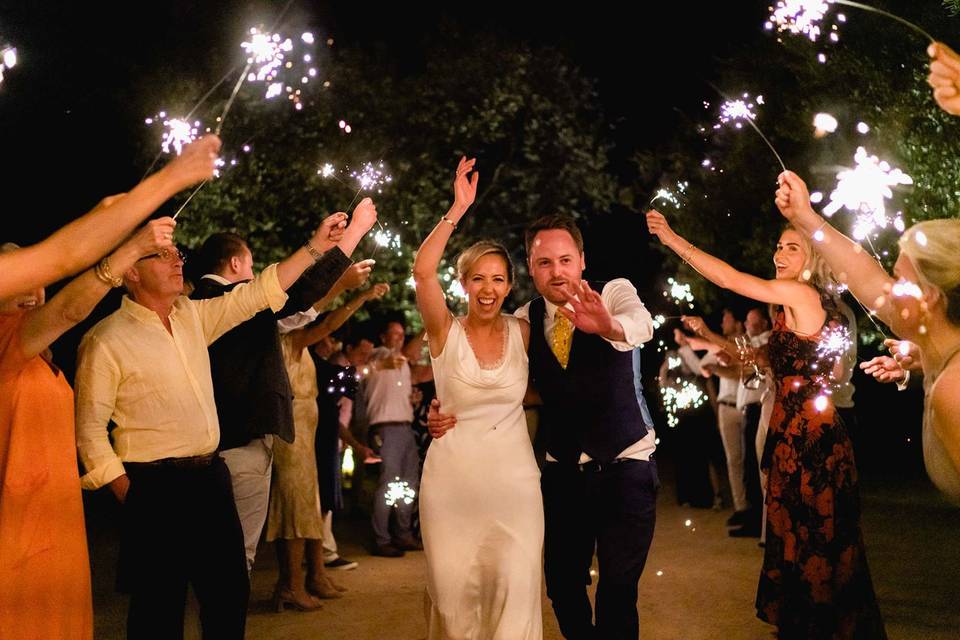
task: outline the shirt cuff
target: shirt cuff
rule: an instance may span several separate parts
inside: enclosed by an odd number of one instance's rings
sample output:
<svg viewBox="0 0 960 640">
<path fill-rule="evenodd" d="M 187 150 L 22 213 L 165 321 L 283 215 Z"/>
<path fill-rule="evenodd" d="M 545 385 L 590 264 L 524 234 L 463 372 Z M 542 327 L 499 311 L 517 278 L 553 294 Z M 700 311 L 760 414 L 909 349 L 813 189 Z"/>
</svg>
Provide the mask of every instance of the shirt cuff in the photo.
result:
<svg viewBox="0 0 960 640">
<path fill-rule="evenodd" d="M 274 312 L 279 312 L 283 307 L 287 300 L 288 296 L 281 286 L 277 272 L 277 264 L 272 264 L 262 272 L 257 280 L 262 282 L 262 290 L 266 297 L 267 303 Z"/>
<path fill-rule="evenodd" d="M 904 378 L 900 381 L 896 382 L 896 384 L 898 391 L 903 391 L 907 389 L 909 382 L 911 373 L 910 370 L 904 369 Z"/>
<path fill-rule="evenodd" d="M 93 490 L 98 489 L 108 484 L 117 478 L 127 473 L 120 458 L 116 457 L 99 466 L 81 477 L 81 488 L 85 490 Z"/>
<path fill-rule="evenodd" d="M 618 321 L 623 329 L 624 337 L 624 341 L 615 341 L 604 338 L 618 351 L 630 351 L 638 347 L 652 338 L 652 325 L 646 323 L 642 324 L 638 323 L 634 315 L 630 314 L 616 314 L 611 316 L 613 320 Z"/>
</svg>

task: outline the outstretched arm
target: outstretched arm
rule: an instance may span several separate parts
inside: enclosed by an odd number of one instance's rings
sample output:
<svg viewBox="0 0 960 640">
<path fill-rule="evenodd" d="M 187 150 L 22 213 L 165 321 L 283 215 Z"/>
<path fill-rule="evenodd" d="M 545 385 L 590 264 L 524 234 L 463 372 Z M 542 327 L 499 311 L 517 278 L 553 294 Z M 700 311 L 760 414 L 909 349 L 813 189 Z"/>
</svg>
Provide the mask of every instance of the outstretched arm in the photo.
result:
<svg viewBox="0 0 960 640">
<path fill-rule="evenodd" d="M 792 280 L 767 280 L 739 271 L 723 261 L 699 249 L 672 230 L 664 216 L 656 210 L 649 210 L 646 215 L 649 231 L 658 237 L 662 243 L 676 253 L 686 262 L 703 276 L 718 286 L 735 292 L 745 297 L 762 302 L 794 307 L 819 307 L 819 296 L 813 288 Z"/>
<path fill-rule="evenodd" d="M 437 271 L 446 246 L 457 224 L 475 200 L 479 173 L 472 170 L 476 160 L 462 157 L 458 165 L 454 182 L 455 200 L 448 212 L 441 219 L 423 242 L 416 255 L 413 267 L 413 275 L 416 286 L 417 305 L 426 329 L 431 353 L 438 356 L 443 350 L 452 319 L 446 304 L 445 296 L 437 275 Z"/>
<path fill-rule="evenodd" d="M 930 70 L 927 81 L 933 89 L 933 96 L 938 105 L 946 112 L 956 116 L 960 116 L 960 56 L 945 44 L 937 42 L 930 45 L 927 50 L 931 59 Z"/>
<path fill-rule="evenodd" d="M 831 226 L 812 209 L 807 188 L 803 180 L 793 172 L 787 171 L 779 176 L 779 187 L 776 193 L 776 204 L 783 216 L 800 232 L 820 239 L 816 244 L 816 250 L 836 273 L 844 272 L 850 291 L 865 307 L 876 310 L 879 317 L 899 334 L 895 325 L 901 324 L 893 312 L 892 305 L 886 304 L 887 294 L 895 281 L 879 263 L 856 243 Z"/>
<path fill-rule="evenodd" d="M 212 176 L 216 157 L 220 147 L 220 139 L 210 134 L 186 147 L 182 154 L 167 165 L 141 182 L 128 193 L 119 196 L 107 198 L 85 215 L 65 226 L 41 242 L 18 251 L 0 255 L 0 297 L 14 295 L 48 285 L 88 267 L 113 249 L 166 200 L 185 188 Z"/>
</svg>

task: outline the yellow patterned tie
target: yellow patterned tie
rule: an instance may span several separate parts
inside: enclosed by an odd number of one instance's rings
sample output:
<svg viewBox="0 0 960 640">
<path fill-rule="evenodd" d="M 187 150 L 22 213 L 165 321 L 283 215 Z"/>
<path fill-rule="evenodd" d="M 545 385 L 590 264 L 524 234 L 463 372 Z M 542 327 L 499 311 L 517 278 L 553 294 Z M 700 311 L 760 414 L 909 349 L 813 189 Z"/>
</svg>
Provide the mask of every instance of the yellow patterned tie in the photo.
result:
<svg viewBox="0 0 960 640">
<path fill-rule="evenodd" d="M 552 330 L 551 337 L 551 349 L 556 357 L 562 368 L 566 369 L 568 364 L 574 329 L 573 323 L 564 315 L 558 309 L 555 313 L 554 319 L 555 323 Z"/>
</svg>

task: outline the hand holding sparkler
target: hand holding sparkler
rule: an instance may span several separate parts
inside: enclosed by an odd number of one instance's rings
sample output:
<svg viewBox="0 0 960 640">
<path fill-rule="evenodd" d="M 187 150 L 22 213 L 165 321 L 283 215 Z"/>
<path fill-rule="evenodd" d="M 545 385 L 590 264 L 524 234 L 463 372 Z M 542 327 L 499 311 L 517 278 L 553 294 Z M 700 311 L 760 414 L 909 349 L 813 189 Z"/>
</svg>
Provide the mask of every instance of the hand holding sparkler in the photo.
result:
<svg viewBox="0 0 960 640">
<path fill-rule="evenodd" d="M 341 241 L 345 232 L 347 216 L 342 212 L 338 212 L 326 217 L 321 223 L 310 239 L 309 244 L 320 253 L 326 252 Z"/>
<path fill-rule="evenodd" d="M 927 49 L 928 54 L 931 58 L 930 71 L 927 80 L 928 84 L 934 89 L 933 96 L 938 105 L 946 112 L 950 114 L 960 116 L 960 56 L 944 43 L 934 42 Z"/>
<path fill-rule="evenodd" d="M 349 257 L 361 240 L 370 230 L 377 221 L 377 212 L 376 207 L 371 199 L 368 197 L 361 200 L 359 204 L 354 208 L 350 223 L 347 227 L 339 244 L 340 249 Z"/>
<path fill-rule="evenodd" d="M 586 333 L 599 335 L 612 340 L 623 340 L 623 329 L 621 324 L 612 317 L 604 305 L 600 294 L 593 290 L 586 280 L 580 280 L 579 284 L 575 286 L 568 283 L 565 287 L 564 292 L 567 297 L 567 302 L 573 307 L 572 311 L 565 307 L 558 307 L 558 311 L 570 320 L 576 328 Z"/>
<path fill-rule="evenodd" d="M 162 256 L 173 248 L 173 237 L 176 221 L 170 217 L 163 217 L 150 221 L 136 232 L 128 241 L 131 246 L 137 253 L 139 258 L 160 254 Z"/>
<path fill-rule="evenodd" d="M 389 285 L 386 283 L 376 283 L 374 286 L 362 293 L 366 300 L 378 300 L 383 298 L 389 291 Z"/>
<path fill-rule="evenodd" d="M 160 172 L 174 182 L 176 192 L 203 181 L 209 180 L 214 174 L 217 158 L 221 145 L 221 139 L 215 135 L 206 135 L 183 148 L 182 153 L 165 166 Z"/>
<path fill-rule="evenodd" d="M 344 291 L 356 289 L 364 285 L 367 281 L 375 264 L 375 260 L 367 259 L 353 264 L 340 276 L 336 286 Z"/>
<path fill-rule="evenodd" d="M 706 325 L 703 319 L 698 316 L 681 316 L 682 323 L 691 331 L 697 335 L 701 336 L 705 335 Z"/>
<path fill-rule="evenodd" d="M 657 236 L 661 243 L 671 248 L 681 239 L 672 229 L 666 219 L 657 209 L 652 209 L 647 212 L 646 217 L 648 228 L 650 233 Z"/>
<path fill-rule="evenodd" d="M 778 178 L 779 187 L 775 195 L 775 202 L 783 217 L 799 229 L 808 231 L 817 228 L 822 222 L 820 216 L 812 209 L 808 188 L 802 179 L 791 171 L 784 171 Z"/>
<path fill-rule="evenodd" d="M 457 421 L 455 416 L 447 414 L 440 413 L 440 401 L 435 398 L 431 402 L 427 418 L 427 425 L 428 431 L 433 439 L 440 439 L 446 432 L 455 427 Z"/>
<path fill-rule="evenodd" d="M 920 349 L 917 344 L 909 341 L 892 339 L 885 339 L 884 346 L 888 348 L 894 360 L 905 370 L 922 372 L 922 365 Z"/>
</svg>

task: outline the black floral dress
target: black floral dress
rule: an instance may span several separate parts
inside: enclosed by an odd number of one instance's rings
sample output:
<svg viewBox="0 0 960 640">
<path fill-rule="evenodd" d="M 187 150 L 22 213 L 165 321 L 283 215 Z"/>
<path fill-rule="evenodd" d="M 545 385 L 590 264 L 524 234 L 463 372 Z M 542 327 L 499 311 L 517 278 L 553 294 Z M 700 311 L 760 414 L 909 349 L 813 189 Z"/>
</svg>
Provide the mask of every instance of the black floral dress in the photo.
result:
<svg viewBox="0 0 960 640">
<path fill-rule="evenodd" d="M 826 334 L 846 325 L 846 320 L 830 297 L 822 299 L 828 317 L 817 335 L 804 336 L 787 329 L 783 312 L 778 313 L 769 343 L 769 356 L 776 382 L 776 398 L 761 466 L 768 473 L 766 546 L 756 603 L 758 617 L 778 627 L 778 638 L 841 639 L 869 639 L 886 638 L 867 563 L 860 525 L 860 505 L 857 474 L 851 440 L 830 398 L 830 375 L 835 360 L 817 351 Z"/>
</svg>

